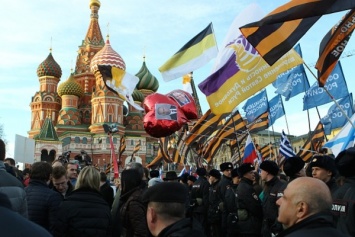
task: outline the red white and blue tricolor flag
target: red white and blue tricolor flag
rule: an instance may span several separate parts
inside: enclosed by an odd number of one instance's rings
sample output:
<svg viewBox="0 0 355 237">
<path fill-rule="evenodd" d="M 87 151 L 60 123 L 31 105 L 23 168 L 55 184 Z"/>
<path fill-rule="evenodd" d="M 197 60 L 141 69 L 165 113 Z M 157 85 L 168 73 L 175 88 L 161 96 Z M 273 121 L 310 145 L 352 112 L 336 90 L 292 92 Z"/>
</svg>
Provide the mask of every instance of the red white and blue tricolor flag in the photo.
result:
<svg viewBox="0 0 355 237">
<path fill-rule="evenodd" d="M 242 162 L 245 163 L 251 163 L 253 164 L 255 159 L 258 158 L 255 148 L 250 135 L 248 135 L 246 142 L 244 154 Z"/>
</svg>

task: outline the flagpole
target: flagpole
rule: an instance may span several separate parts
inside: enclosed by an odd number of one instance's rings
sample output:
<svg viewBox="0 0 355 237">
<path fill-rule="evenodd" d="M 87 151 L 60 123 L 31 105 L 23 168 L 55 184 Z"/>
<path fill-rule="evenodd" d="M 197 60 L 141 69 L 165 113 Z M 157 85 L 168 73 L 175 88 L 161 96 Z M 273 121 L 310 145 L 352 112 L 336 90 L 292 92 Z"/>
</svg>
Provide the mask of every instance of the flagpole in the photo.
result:
<svg viewBox="0 0 355 237">
<path fill-rule="evenodd" d="M 290 133 L 288 123 L 286 114 L 284 108 L 283 100 L 281 96 L 282 109 L 283 107 L 284 112 L 286 125 L 288 133 L 289 135 Z"/>
</svg>

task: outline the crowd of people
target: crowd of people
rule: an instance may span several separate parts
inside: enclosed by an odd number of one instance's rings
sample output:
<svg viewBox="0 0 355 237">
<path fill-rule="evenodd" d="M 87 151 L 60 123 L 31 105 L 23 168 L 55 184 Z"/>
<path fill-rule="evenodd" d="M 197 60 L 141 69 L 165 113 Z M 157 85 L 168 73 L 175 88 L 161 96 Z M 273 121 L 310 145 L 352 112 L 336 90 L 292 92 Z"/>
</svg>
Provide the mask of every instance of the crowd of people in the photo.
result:
<svg viewBox="0 0 355 237">
<path fill-rule="evenodd" d="M 113 188 L 105 173 L 90 165 L 86 166 L 79 171 L 77 163 L 71 162 L 64 163 L 56 160 L 51 164 L 43 161 L 33 163 L 30 168 L 19 171 L 15 166 L 15 160 L 5 157 L 6 151 L 4 142 L 0 139 L 0 209 L 3 219 L 0 225 L 3 236 L 45 236 L 106 237 L 110 236 L 131 237 L 149 236 L 169 237 L 191 236 L 205 237 L 217 237 L 246 236 L 250 237 L 293 236 L 355 236 L 355 148 L 348 148 L 335 157 L 330 154 L 317 154 L 306 164 L 299 156 L 286 159 L 281 169 L 274 161 L 266 160 L 258 164 L 244 163 L 236 167 L 230 162 L 221 163 L 218 168 L 208 170 L 204 167 L 200 167 L 191 172 L 178 175 L 174 170 L 162 174 L 157 170 L 149 170 L 136 162 L 127 163 L 116 182 Z"/>
</svg>

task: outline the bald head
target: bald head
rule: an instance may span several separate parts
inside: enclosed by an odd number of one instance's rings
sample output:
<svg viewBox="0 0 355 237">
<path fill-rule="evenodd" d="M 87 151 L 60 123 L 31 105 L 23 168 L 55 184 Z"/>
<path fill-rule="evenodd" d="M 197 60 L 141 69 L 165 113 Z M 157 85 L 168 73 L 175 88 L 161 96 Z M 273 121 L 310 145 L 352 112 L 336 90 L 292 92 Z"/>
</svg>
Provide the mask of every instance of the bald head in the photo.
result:
<svg viewBox="0 0 355 237">
<path fill-rule="evenodd" d="M 332 199 L 331 194 L 326 184 L 322 181 L 318 179 L 307 177 L 300 177 L 289 183 L 287 187 L 284 192 L 284 196 L 279 199 L 277 203 L 280 207 L 278 221 L 282 223 L 285 228 L 289 228 L 300 221 L 314 214 L 324 211 L 331 211 Z"/>
</svg>

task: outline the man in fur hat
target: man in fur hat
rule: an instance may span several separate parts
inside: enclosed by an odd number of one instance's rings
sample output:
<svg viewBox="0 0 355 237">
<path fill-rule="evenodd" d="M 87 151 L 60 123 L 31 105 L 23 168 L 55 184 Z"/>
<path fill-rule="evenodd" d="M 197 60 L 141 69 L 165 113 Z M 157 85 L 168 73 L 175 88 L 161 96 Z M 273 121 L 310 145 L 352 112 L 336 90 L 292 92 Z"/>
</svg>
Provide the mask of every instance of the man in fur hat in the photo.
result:
<svg viewBox="0 0 355 237">
<path fill-rule="evenodd" d="M 335 164 L 335 159 L 327 155 L 314 155 L 309 165 L 312 172 L 312 177 L 315 178 L 319 179 L 326 183 L 332 194 L 338 189 L 338 186 L 335 179 L 335 174 L 336 176 L 337 172 Z"/>
</svg>

